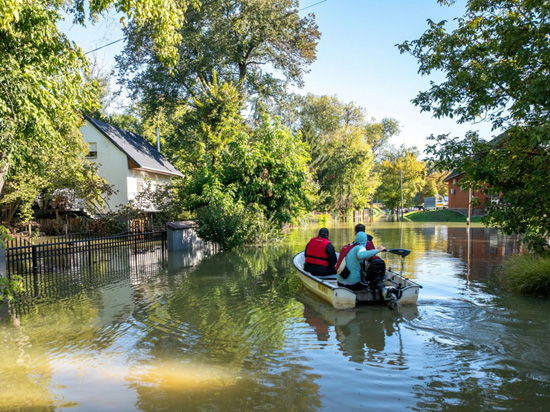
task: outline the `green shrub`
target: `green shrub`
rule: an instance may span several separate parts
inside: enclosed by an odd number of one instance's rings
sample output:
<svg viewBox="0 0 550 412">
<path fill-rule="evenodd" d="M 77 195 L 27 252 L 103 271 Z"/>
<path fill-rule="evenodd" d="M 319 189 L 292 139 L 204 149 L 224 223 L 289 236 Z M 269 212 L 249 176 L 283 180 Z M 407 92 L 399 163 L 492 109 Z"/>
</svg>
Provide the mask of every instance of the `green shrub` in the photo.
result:
<svg viewBox="0 0 550 412">
<path fill-rule="evenodd" d="M 318 214 L 317 217 L 318 224 L 323 225 L 323 224 L 326 225 L 330 220 L 330 214 L 326 213 L 320 213 L 322 214 Z"/>
<path fill-rule="evenodd" d="M 219 182 L 215 180 L 210 184 L 205 186 L 205 190 L 202 196 L 197 196 L 189 201 L 203 204 L 195 210 L 196 220 L 198 226 L 197 233 L 201 239 L 219 244 L 222 249 L 227 250 L 245 244 L 262 244 L 281 238 L 281 231 L 276 222 L 266 217 L 265 206 L 251 202 L 246 205 L 240 200 L 235 200 L 233 188 L 229 187 L 223 188 Z"/>
<path fill-rule="evenodd" d="M 234 203 L 225 201 L 223 205 L 217 204 L 210 204 L 199 208 L 196 212 L 196 220 L 198 224 L 197 233 L 202 240 L 218 243 L 223 250 L 231 249 L 244 244 L 262 244 L 277 238 L 277 231 L 274 224 L 268 219 L 257 204 L 250 204 L 245 206 L 239 201 Z"/>
<path fill-rule="evenodd" d="M 502 276 L 504 284 L 509 289 L 523 293 L 539 296 L 550 296 L 550 255 L 541 256 L 530 254 L 515 256 L 508 259 L 503 263 Z"/>
<path fill-rule="evenodd" d="M 0 303 L 5 300 L 10 301 L 14 301 L 17 294 L 25 291 L 23 284 L 23 278 L 18 275 L 14 275 L 9 279 L 5 277 L 2 277 L 2 274 L 0 274 Z"/>
</svg>

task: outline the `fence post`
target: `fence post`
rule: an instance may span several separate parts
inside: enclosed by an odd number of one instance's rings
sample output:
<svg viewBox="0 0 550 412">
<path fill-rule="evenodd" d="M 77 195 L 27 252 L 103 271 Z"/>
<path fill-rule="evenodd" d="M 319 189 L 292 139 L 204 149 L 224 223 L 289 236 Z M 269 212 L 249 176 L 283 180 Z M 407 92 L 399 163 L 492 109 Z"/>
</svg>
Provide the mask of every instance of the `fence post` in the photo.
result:
<svg viewBox="0 0 550 412">
<path fill-rule="evenodd" d="M 88 255 L 88 265 L 90 266 L 92 261 L 91 254 L 91 249 L 90 240 L 87 240 L 87 247 L 88 251 L 87 249 Z"/>
<path fill-rule="evenodd" d="M 4 277 L 8 278 L 7 268 L 6 249 L 2 246 L 0 244 L 0 277 Z"/>
<path fill-rule="evenodd" d="M 38 267 L 37 252 L 37 248 L 36 244 L 31 246 L 32 260 L 32 264 L 33 282 L 34 284 L 35 296 L 38 296 Z"/>
</svg>

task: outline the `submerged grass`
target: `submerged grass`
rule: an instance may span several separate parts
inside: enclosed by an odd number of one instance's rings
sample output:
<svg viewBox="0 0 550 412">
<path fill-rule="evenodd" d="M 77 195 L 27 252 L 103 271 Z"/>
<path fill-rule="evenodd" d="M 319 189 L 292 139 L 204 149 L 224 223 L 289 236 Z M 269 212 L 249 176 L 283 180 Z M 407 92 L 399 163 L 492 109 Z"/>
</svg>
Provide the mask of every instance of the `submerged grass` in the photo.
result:
<svg viewBox="0 0 550 412">
<path fill-rule="evenodd" d="M 506 287 L 517 292 L 539 296 L 550 297 L 550 256 L 541 256 L 526 254 L 517 256 L 511 257 L 505 261 L 502 267 L 503 282 Z"/>
<path fill-rule="evenodd" d="M 446 209 L 443 210 L 435 210 L 427 211 L 411 212 L 404 215 L 404 217 L 410 221 L 417 222 L 466 222 L 467 217 L 458 212 Z M 479 216 L 471 216 L 471 222 L 481 222 L 481 217 Z"/>
</svg>

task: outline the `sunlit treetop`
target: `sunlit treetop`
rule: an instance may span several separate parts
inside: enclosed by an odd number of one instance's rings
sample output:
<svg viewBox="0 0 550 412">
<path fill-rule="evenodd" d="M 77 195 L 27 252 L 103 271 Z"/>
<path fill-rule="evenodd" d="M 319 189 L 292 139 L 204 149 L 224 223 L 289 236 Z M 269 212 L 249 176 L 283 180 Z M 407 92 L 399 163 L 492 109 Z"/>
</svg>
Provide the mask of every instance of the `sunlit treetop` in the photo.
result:
<svg viewBox="0 0 550 412">
<path fill-rule="evenodd" d="M 532 124 L 546 121 L 550 115 L 550 97 L 549 91 L 550 76 L 550 3 L 546 1 L 520 0 L 469 0 L 464 16 L 456 19 L 456 28 L 450 30 L 447 21 L 437 22 L 428 20 L 429 29 L 417 40 L 407 41 L 397 46 L 402 53 L 409 53 L 419 60 L 419 74 L 426 75 L 442 71 L 446 76 L 444 81 L 438 84 L 432 81 L 430 89 L 421 93 L 412 101 L 424 111 L 430 111 L 437 117 L 449 117 L 457 119 L 458 123 L 485 120 L 490 121 L 495 129 L 521 123 Z M 455 2 L 439 0 L 441 4 L 450 4 Z"/>
<path fill-rule="evenodd" d="M 0 30 L 11 31 L 14 23 L 18 22 L 24 4 L 40 4 L 45 8 L 63 10 L 74 16 L 75 23 L 84 25 L 88 19 L 94 24 L 106 11 L 113 10 L 122 13 L 121 22 L 126 24 L 126 18 L 133 21 L 140 27 L 147 24 L 151 31 L 155 49 L 162 61 L 171 65 L 175 64 L 178 58 L 177 47 L 181 40 L 181 36 L 177 31 L 182 27 L 186 10 L 190 6 L 200 8 L 200 2 L 196 0 L 68 0 L 0 0 Z"/>
</svg>

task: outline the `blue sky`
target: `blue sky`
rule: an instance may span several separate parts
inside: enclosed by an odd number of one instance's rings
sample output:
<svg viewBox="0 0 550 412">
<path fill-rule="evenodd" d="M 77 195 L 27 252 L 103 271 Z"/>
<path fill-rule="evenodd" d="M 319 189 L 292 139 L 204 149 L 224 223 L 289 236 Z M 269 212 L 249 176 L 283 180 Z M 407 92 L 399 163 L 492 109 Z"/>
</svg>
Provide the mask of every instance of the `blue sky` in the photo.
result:
<svg viewBox="0 0 550 412">
<path fill-rule="evenodd" d="M 400 55 L 395 44 L 418 38 L 427 28 L 426 20 L 450 20 L 463 14 L 464 0 L 450 7 L 439 5 L 436 0 L 327 0 L 321 3 L 317 0 L 301 0 L 300 7 L 304 8 L 313 5 L 300 13 L 314 13 L 322 35 L 318 48 L 317 59 L 304 79 L 305 87 L 297 91 L 301 93 L 312 93 L 320 95 L 335 95 L 341 100 L 347 102 L 352 101 L 365 108 L 369 116 L 379 120 L 385 117 L 392 117 L 399 121 L 402 130 L 400 135 L 392 138 L 391 143 L 397 145 L 416 146 L 423 151 L 427 135 L 449 133 L 453 136 L 463 136 L 467 130 L 478 130 L 485 139 L 494 134 L 487 123 L 457 125 L 453 119 L 435 119 L 428 113 L 423 113 L 410 102 L 419 91 L 427 89 L 430 79 L 417 74 L 418 65 L 415 59 L 408 55 Z M 122 37 L 117 17 L 111 17 L 95 26 L 90 25 L 85 29 L 72 26 L 68 21 L 60 28 L 86 52 Z M 124 44 L 120 42 L 95 53 L 101 65 L 114 66 L 114 56 L 122 50 Z M 432 77 L 436 81 L 443 77 Z"/>
</svg>

